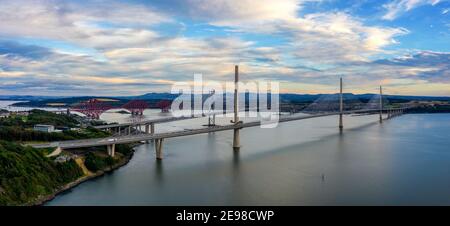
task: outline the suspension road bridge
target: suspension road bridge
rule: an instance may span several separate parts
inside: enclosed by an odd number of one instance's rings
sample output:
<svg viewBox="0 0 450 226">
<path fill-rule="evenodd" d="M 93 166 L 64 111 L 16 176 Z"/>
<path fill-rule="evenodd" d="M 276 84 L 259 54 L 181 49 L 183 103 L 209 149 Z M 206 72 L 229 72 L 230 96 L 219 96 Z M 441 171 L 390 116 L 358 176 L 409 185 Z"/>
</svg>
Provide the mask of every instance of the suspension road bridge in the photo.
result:
<svg viewBox="0 0 450 226">
<path fill-rule="evenodd" d="M 31 146 L 38 148 L 55 148 L 58 153 L 62 150 L 75 149 L 100 146 L 106 146 L 109 155 L 114 156 L 116 144 L 125 144 L 146 141 L 155 141 L 156 159 L 163 159 L 163 151 L 162 147 L 164 139 L 178 137 L 209 133 L 229 130 L 233 130 L 233 150 L 239 150 L 240 146 L 240 140 L 239 131 L 244 128 L 261 126 L 263 122 L 266 124 L 271 122 L 254 121 L 250 122 L 243 122 L 239 120 L 238 101 L 237 102 L 238 90 L 238 66 L 235 66 L 235 73 L 234 114 L 234 118 L 229 125 L 215 125 L 203 128 L 161 133 L 154 133 L 154 124 L 195 118 L 199 115 L 193 115 L 189 117 L 171 117 L 152 120 L 146 120 L 139 122 L 135 122 L 97 126 L 98 129 L 117 130 L 120 135 L 111 137 L 54 142 L 45 144 L 36 144 Z M 352 110 L 344 111 L 343 105 L 342 78 L 340 81 L 340 107 L 339 111 L 321 113 L 305 115 L 304 114 L 298 115 L 281 116 L 277 118 L 277 123 L 284 123 L 288 122 L 328 116 L 339 115 L 338 129 L 342 130 L 344 126 L 343 123 L 343 115 L 350 114 L 379 114 L 379 118 L 380 124 L 383 120 L 383 114 L 387 114 L 387 119 L 403 114 L 407 108 L 383 108 L 382 91 L 380 86 L 380 104 L 379 109 L 374 109 Z M 131 134 L 131 127 L 139 127 L 145 125 L 145 133 Z M 120 132 L 122 127 L 128 127 L 128 132 L 122 135 Z M 214 114 L 216 113 L 203 114 L 203 115 Z"/>
</svg>

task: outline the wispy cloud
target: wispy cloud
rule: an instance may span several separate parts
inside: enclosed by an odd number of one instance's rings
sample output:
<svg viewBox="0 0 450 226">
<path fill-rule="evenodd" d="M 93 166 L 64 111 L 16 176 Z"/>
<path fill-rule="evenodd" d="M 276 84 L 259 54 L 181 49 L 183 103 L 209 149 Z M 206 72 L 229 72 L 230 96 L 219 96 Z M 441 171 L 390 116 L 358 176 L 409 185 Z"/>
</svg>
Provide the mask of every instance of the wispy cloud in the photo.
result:
<svg viewBox="0 0 450 226">
<path fill-rule="evenodd" d="M 448 54 L 428 51 L 414 51 L 413 55 L 399 56 L 397 49 L 402 38 L 413 32 L 405 28 L 381 23 L 337 9 L 305 10 L 309 6 L 320 7 L 323 1 L 316 0 L 260 0 L 257 4 L 252 0 L 156 0 L 149 2 L 90 0 L 81 2 L 41 0 L 5 1 L 0 6 L 0 92 L 20 94 L 58 94 L 62 91 L 69 95 L 91 94 L 100 95 L 131 95 L 154 91 L 168 91 L 171 83 L 178 81 L 190 81 L 194 73 L 202 73 L 206 80 L 227 81 L 231 77 L 234 63 L 241 65 L 243 78 L 247 80 L 276 80 L 282 82 L 282 89 L 291 92 L 334 92 L 337 75 L 342 75 L 353 84 L 354 92 L 366 92 L 383 81 L 392 85 L 433 84 L 441 89 L 449 83 Z M 438 1 L 404 1 L 391 1 L 384 7 L 394 11 L 392 19 L 405 12 L 424 4 L 437 4 Z M 446 93 L 440 89 L 434 92 Z"/>
<path fill-rule="evenodd" d="M 424 5 L 435 5 L 442 1 L 440 0 L 394 0 L 382 6 L 387 10 L 387 11 L 383 17 L 382 18 L 386 20 L 393 20 L 400 16 L 400 15 L 413 9 Z"/>
</svg>

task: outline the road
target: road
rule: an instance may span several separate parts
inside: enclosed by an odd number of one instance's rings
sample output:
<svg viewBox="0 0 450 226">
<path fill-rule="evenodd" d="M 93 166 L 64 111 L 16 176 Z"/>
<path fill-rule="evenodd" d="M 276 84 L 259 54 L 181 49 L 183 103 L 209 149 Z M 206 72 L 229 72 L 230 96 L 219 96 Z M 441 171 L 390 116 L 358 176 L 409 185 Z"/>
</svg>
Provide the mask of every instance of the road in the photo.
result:
<svg viewBox="0 0 450 226">
<path fill-rule="evenodd" d="M 46 144 L 31 145 L 36 148 L 43 148 L 60 147 L 63 149 L 71 149 L 87 147 L 104 146 L 114 144 L 123 144 L 165 138 L 169 138 L 185 136 L 215 132 L 229 130 L 237 129 L 260 126 L 262 121 L 252 121 L 254 122 L 249 122 L 220 126 L 216 126 L 204 128 L 163 133 L 130 135 L 117 137 L 112 137 L 92 139 L 88 139 L 54 142 Z M 338 112 L 332 112 L 330 113 L 324 113 L 309 115 L 294 115 L 282 117 L 279 118 L 279 123 L 321 117 L 337 115 L 341 114 Z M 344 111 L 343 114 L 372 113 L 376 113 L 380 110 L 356 110 L 352 111 Z M 403 109 L 388 109 L 391 110 L 405 110 Z"/>
</svg>

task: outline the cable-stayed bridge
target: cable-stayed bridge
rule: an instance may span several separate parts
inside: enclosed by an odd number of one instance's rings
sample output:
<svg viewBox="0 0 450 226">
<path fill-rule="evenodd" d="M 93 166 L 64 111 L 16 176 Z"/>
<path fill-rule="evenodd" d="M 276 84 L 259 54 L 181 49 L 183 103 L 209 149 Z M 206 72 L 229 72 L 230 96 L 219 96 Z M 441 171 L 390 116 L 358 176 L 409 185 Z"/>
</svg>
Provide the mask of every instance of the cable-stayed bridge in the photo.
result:
<svg viewBox="0 0 450 226">
<path fill-rule="evenodd" d="M 213 115 L 217 114 L 217 112 L 212 112 L 204 114 L 194 115 L 187 117 L 172 117 L 134 122 L 97 126 L 98 129 L 108 130 L 116 132 L 116 136 L 104 138 L 86 139 L 66 141 L 54 142 L 46 144 L 36 144 L 31 146 L 38 148 L 55 148 L 59 154 L 62 150 L 101 146 L 106 146 L 109 155 L 114 157 L 116 144 L 123 144 L 134 143 L 144 141 L 155 141 L 156 159 L 163 159 L 163 143 L 164 139 L 223 131 L 229 130 L 233 130 L 233 150 L 239 150 L 240 146 L 240 140 L 239 131 L 245 128 L 261 126 L 264 123 L 271 123 L 259 121 L 243 122 L 239 120 L 239 113 L 237 97 L 238 89 L 237 84 L 239 79 L 238 65 L 235 68 L 235 77 L 234 114 L 234 118 L 229 125 L 214 125 L 209 122 L 211 126 L 204 128 L 183 130 L 179 131 L 159 133 L 155 133 L 155 124 L 184 120 Z M 344 106 L 342 84 L 342 78 L 340 84 L 339 107 L 339 111 L 326 112 L 304 115 L 298 115 L 278 116 L 276 122 L 272 123 L 286 123 L 288 122 L 337 115 L 339 115 L 338 127 L 341 132 L 344 127 L 343 115 L 350 114 L 379 114 L 379 123 L 383 122 L 383 114 L 387 114 L 387 119 L 403 114 L 407 108 L 383 108 L 383 102 L 382 89 L 380 85 L 379 105 L 379 109 L 344 110 Z M 141 126 L 145 126 L 145 132 L 136 134 L 131 133 L 133 127 L 136 131 L 140 131 Z M 121 131 L 125 128 L 124 132 Z"/>
</svg>

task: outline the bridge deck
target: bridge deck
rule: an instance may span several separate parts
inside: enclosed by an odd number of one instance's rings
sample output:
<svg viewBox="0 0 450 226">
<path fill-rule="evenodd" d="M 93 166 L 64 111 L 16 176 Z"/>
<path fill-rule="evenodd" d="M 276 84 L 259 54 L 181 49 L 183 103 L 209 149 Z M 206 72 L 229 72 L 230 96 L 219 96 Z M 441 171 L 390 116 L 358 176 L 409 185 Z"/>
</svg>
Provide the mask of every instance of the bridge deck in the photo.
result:
<svg viewBox="0 0 450 226">
<path fill-rule="evenodd" d="M 226 111 L 224 112 L 217 112 L 207 113 L 195 114 L 191 116 L 175 117 L 168 117 L 149 120 L 145 120 L 136 122 L 131 122 L 115 124 L 111 124 L 98 126 L 94 126 L 94 128 L 100 129 L 104 129 L 121 127 L 134 126 L 152 124 L 157 124 L 171 122 L 192 119 L 204 117 L 215 114 L 221 114 L 232 113 L 232 111 Z"/>
<path fill-rule="evenodd" d="M 126 136 L 114 137 L 91 139 L 78 140 L 68 141 L 54 142 L 47 144 L 32 145 L 36 148 L 41 148 L 60 147 L 63 149 L 71 149 L 87 147 L 104 146 L 114 144 L 124 144 L 157 139 L 179 137 L 207 133 L 244 128 L 258 126 L 262 125 L 260 121 L 252 121 L 254 122 L 249 122 L 229 125 L 195 129 L 163 133 L 151 134 L 128 135 Z M 336 115 L 340 115 L 340 112 L 333 112 L 329 113 L 324 113 L 309 115 L 292 116 L 280 117 L 278 121 L 280 123 L 299 120 L 321 117 Z M 356 110 L 352 111 L 347 111 L 341 112 L 344 114 L 367 113 L 374 112 L 379 112 L 379 110 Z M 398 108 L 396 109 L 383 109 L 386 110 L 403 110 L 403 108 Z"/>
</svg>

